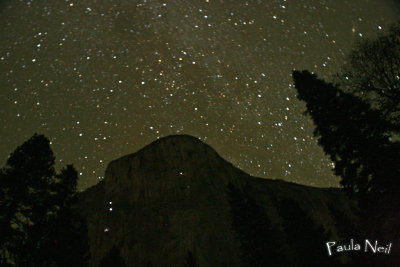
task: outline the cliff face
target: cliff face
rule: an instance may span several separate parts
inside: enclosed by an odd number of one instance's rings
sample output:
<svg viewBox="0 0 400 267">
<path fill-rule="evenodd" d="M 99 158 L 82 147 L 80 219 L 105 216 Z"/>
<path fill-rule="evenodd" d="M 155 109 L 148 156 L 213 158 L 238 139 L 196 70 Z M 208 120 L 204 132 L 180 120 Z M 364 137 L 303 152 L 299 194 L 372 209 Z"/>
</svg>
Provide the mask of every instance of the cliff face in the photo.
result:
<svg viewBox="0 0 400 267">
<path fill-rule="evenodd" d="M 347 227 L 355 220 L 350 203 L 339 190 L 314 188 L 273 180 L 252 177 L 221 158 L 213 149 L 196 138 L 184 135 L 166 137 L 156 141 L 137 152 L 111 162 L 107 168 L 104 181 L 82 193 L 80 197 L 79 210 L 86 220 L 88 225 L 91 260 L 91 266 L 97 266 L 111 258 L 116 262 L 123 262 L 128 266 L 200 266 L 242 266 L 244 261 L 251 262 L 255 259 L 246 259 L 244 250 L 248 249 L 253 258 L 261 257 L 252 248 L 257 237 L 252 237 L 251 232 L 256 231 L 264 232 L 271 228 L 280 235 L 274 239 L 272 246 L 288 253 L 295 253 L 296 247 L 284 242 L 291 239 L 292 231 L 289 216 L 306 217 L 311 227 L 320 227 L 328 238 L 344 238 L 341 234 L 341 226 L 334 217 L 341 216 L 346 219 Z M 321 242 L 318 246 L 326 253 L 325 244 Z M 295 223 L 300 218 L 292 218 Z"/>
</svg>

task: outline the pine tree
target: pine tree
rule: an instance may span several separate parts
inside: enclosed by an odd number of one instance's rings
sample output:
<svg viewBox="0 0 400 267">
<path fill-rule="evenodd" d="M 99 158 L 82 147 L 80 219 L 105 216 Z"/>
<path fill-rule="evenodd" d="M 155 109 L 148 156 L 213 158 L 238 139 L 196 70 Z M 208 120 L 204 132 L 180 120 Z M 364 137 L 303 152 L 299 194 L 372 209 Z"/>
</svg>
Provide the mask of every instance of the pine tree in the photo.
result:
<svg viewBox="0 0 400 267">
<path fill-rule="evenodd" d="M 314 133 L 325 152 L 335 164 L 334 173 L 341 177 L 341 183 L 348 192 L 355 196 L 359 204 L 361 219 L 368 234 L 388 238 L 395 234 L 394 226 L 385 226 L 387 221 L 391 221 L 396 227 L 398 223 L 398 209 L 400 185 L 400 38 L 400 22 L 391 26 L 388 33 L 373 40 L 368 39 L 360 42 L 350 54 L 348 64 L 344 66 L 334 85 L 319 79 L 314 75 L 306 71 L 294 71 L 293 76 L 299 99 L 306 102 L 307 112 L 313 120 L 316 127 Z"/>
<path fill-rule="evenodd" d="M 192 253 L 190 252 L 192 251 L 188 251 L 187 254 L 185 263 L 184 267 L 195 267 L 196 265 L 196 261 Z"/>
<path fill-rule="evenodd" d="M 391 123 L 382 118 L 381 113 L 376 110 L 356 96 L 344 92 L 336 86 L 317 79 L 317 76 L 306 71 L 301 72 L 295 71 L 293 76 L 299 99 L 306 102 L 307 109 L 306 113 L 310 115 L 316 126 L 314 133 L 325 152 L 335 164 L 335 174 L 341 177 L 341 183 L 348 191 L 357 195 L 365 201 L 367 195 L 386 194 L 398 191 L 399 163 L 400 155 L 399 142 L 394 143 L 388 138 L 393 127 Z"/>
<path fill-rule="evenodd" d="M 54 241 L 58 228 L 60 233 L 69 233 L 71 238 L 76 232 L 81 234 L 78 239 L 81 243 L 75 247 L 83 250 L 78 253 L 72 249 L 64 253 L 69 253 L 68 258 L 82 259 L 79 254 L 87 255 L 87 244 L 84 222 L 74 213 L 70 207 L 76 191 L 77 173 L 71 165 L 63 169 L 60 174 L 56 174 L 54 167 L 54 156 L 47 138 L 42 135 L 34 134 L 30 139 L 16 149 L 9 157 L 0 174 L 0 183 L 1 187 L 0 194 L 0 224 L 2 228 L 2 233 L 0 239 L 0 265 L 5 266 L 11 265 L 24 266 L 49 266 L 53 265 L 60 266 L 60 255 L 51 252 L 53 247 L 64 248 L 66 247 L 54 245 Z M 61 244 L 66 240 L 58 240 Z M 73 224 L 80 221 L 80 225 Z"/>
<path fill-rule="evenodd" d="M 121 257 L 120 252 L 120 248 L 117 246 L 113 246 L 110 250 L 108 254 L 103 258 L 99 266 L 102 267 L 114 266 L 117 267 L 122 267 L 126 266 L 124 259 Z"/>
<path fill-rule="evenodd" d="M 5 212 L 1 218 L 2 223 L 5 227 L 4 232 L 8 239 L 1 243 L 2 261 L 14 262 L 18 264 L 24 265 L 32 262 L 39 247 L 42 245 L 43 237 L 48 234 L 41 231 L 44 227 L 48 227 L 52 220 L 57 208 L 52 202 L 52 197 L 53 189 L 51 185 L 55 183 L 54 157 L 49 145 L 48 141 L 44 136 L 35 134 L 32 138 L 16 149 L 8 158 L 6 165 L 2 172 L 2 179 L 1 183 L 3 192 L 1 202 L 2 208 Z"/>
<path fill-rule="evenodd" d="M 228 191 L 227 191 L 230 203 L 233 229 L 234 229 L 241 244 L 241 249 L 242 253 L 241 257 L 243 266 L 284 266 L 285 258 L 281 257 L 279 251 L 281 245 L 278 238 L 278 232 L 273 227 L 267 215 L 261 206 L 251 197 L 243 193 L 231 184 L 228 184 Z"/>
<path fill-rule="evenodd" d="M 279 205 L 279 210 L 280 214 L 284 220 L 283 223 L 283 227 L 287 237 L 287 243 L 291 249 L 291 256 L 295 259 L 294 263 L 298 266 L 338 266 L 337 262 L 327 256 L 327 253 L 323 244 L 329 239 L 323 227 L 315 223 L 309 214 L 303 210 L 295 200 L 288 198 L 284 198 Z"/>
</svg>

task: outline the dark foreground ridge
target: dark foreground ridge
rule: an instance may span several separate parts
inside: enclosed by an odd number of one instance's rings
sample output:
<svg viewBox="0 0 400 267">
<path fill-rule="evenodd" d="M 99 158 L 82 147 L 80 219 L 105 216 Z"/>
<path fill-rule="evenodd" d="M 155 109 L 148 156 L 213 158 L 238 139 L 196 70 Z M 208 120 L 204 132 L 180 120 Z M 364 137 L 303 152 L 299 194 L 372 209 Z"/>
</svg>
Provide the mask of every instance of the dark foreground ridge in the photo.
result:
<svg viewBox="0 0 400 267">
<path fill-rule="evenodd" d="M 354 258 L 361 253 L 335 253 L 329 257 L 326 242 L 334 240 L 338 244 L 349 243 L 351 238 L 362 241 L 357 232 L 357 218 L 354 206 L 340 189 L 326 188 L 316 188 L 280 181 L 253 177 L 238 169 L 218 155 L 210 146 L 189 135 L 174 135 L 159 139 L 135 153 L 120 158 L 111 162 L 107 167 L 104 180 L 82 193 L 77 208 L 87 221 L 91 258 L 91 266 L 107 266 L 110 262 L 114 266 L 338 266 L 347 264 L 356 264 Z"/>
</svg>

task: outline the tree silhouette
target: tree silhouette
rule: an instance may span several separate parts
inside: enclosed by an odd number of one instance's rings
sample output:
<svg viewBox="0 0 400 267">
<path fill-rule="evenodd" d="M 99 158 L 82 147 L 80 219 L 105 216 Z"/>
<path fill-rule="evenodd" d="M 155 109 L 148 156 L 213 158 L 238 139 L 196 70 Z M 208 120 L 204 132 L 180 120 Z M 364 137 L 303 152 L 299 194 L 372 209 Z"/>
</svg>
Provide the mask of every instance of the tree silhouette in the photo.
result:
<svg viewBox="0 0 400 267">
<path fill-rule="evenodd" d="M 241 244 L 243 266 L 284 266 L 283 262 L 285 261 L 285 257 L 280 257 L 279 250 L 280 245 L 277 231 L 273 228 L 269 219 L 262 207 L 257 204 L 255 200 L 240 191 L 230 183 L 227 191 L 230 203 L 233 228 L 237 234 L 239 240 Z"/>
<path fill-rule="evenodd" d="M 193 255 L 190 250 L 187 253 L 186 259 L 185 261 L 185 265 L 183 266 L 188 267 L 195 267 L 197 265 L 196 262 L 196 261 Z"/>
<path fill-rule="evenodd" d="M 366 103 L 356 96 L 344 92 L 336 86 L 318 79 L 316 75 L 305 71 L 299 72 L 294 70 L 293 75 L 295 86 L 298 92 L 298 98 L 306 102 L 307 109 L 306 113 L 311 116 L 316 126 L 314 133 L 325 152 L 335 164 L 335 174 L 341 177 L 341 183 L 348 191 L 356 194 L 361 199 L 365 200 L 367 196 L 389 194 L 393 195 L 399 189 L 400 143 L 389 139 L 390 133 L 394 128 L 392 123 L 382 118 L 382 113 L 377 110 L 371 108 L 370 104 Z"/>
<path fill-rule="evenodd" d="M 339 262 L 334 259 L 328 257 L 325 247 L 323 245 L 329 240 L 329 236 L 325 234 L 324 228 L 320 225 L 316 225 L 310 216 L 306 212 L 302 210 L 298 203 L 294 200 L 289 198 L 284 198 L 279 204 L 279 212 L 284 220 L 283 225 L 287 238 L 287 243 L 292 251 L 291 253 L 295 261 L 294 265 L 299 266 L 338 266 Z"/>
<path fill-rule="evenodd" d="M 347 191 L 354 194 L 357 198 L 360 210 L 363 231 L 369 235 L 373 235 L 388 239 L 399 234 L 395 231 L 400 224 L 397 207 L 400 200 L 400 84 L 400 23 L 392 25 L 387 35 L 380 35 L 376 40 L 366 40 L 359 43 L 349 56 L 349 64 L 344 67 L 335 85 L 316 78 L 317 76 L 306 71 L 294 71 L 293 76 L 299 99 L 306 102 L 307 109 L 306 113 L 310 115 L 316 126 L 314 133 L 319 143 L 335 164 L 335 174 L 341 177 L 341 183 Z"/>
<path fill-rule="evenodd" d="M 380 159 L 380 166 L 374 166 L 379 174 L 374 176 L 379 178 L 374 185 L 382 194 L 372 194 L 365 203 L 361 201 L 361 210 L 369 222 L 368 231 L 373 232 L 380 238 L 390 240 L 400 234 L 394 229 L 399 229 L 400 221 L 398 214 L 398 204 L 400 200 L 400 183 L 399 179 L 400 167 L 400 21 L 391 26 L 386 34 L 379 34 L 377 39 L 360 41 L 348 57 L 348 63 L 342 69 L 338 82 L 345 92 L 351 93 L 370 105 L 372 109 L 380 113 L 380 120 L 388 123 L 388 128 L 383 131 L 392 144 L 385 144 L 378 155 Z M 400 258 L 389 258 L 398 263 Z M 386 262 L 380 265 L 392 265 Z M 391 222 L 388 226 L 385 222 Z"/>
<path fill-rule="evenodd" d="M 122 267 L 126 266 L 124 259 L 121 257 L 120 252 L 120 248 L 116 246 L 113 246 L 109 252 L 102 260 L 99 266 L 102 267 L 114 266 L 117 267 Z"/>
<path fill-rule="evenodd" d="M 43 249 L 43 251 L 46 255 L 50 255 L 54 262 L 59 266 L 87 266 L 89 258 L 88 232 L 87 231 L 86 223 L 82 217 L 72 208 L 77 199 L 77 189 L 76 191 L 78 177 L 77 172 L 72 165 L 68 165 L 60 171 L 60 173 L 56 175 L 57 181 L 54 186 L 56 193 L 54 197 L 56 205 L 60 207 L 56 217 L 52 224 L 52 229 L 50 232 L 47 244 Z"/>
<path fill-rule="evenodd" d="M 87 260 L 87 241 L 83 235 L 85 231 L 85 224 L 72 210 L 69 206 L 73 201 L 76 190 L 77 174 L 71 165 L 63 169 L 60 174 L 56 174 L 54 167 L 54 156 L 49 144 L 49 140 L 42 135 L 34 134 L 30 139 L 16 149 L 9 157 L 4 168 L 2 168 L 0 175 L 0 183 L 1 187 L 0 194 L 0 224 L 2 228 L 0 248 L 0 265 L 5 266 L 9 265 L 26 266 L 49 266 L 53 264 L 57 266 L 64 266 L 62 261 L 69 258 L 79 259 L 83 261 Z M 66 244 L 60 237 L 69 235 L 70 240 L 75 235 L 77 242 Z M 68 257 L 61 257 L 59 253 L 69 253 Z M 77 245 L 73 248 L 65 249 L 72 244 Z M 78 252 L 74 248 L 83 250 Z M 58 252 L 53 248 L 59 248 Z"/>
<path fill-rule="evenodd" d="M 342 69 L 338 81 L 345 91 L 358 96 L 365 102 L 371 105 L 372 108 L 379 110 L 382 114 L 383 118 L 395 125 L 397 130 L 396 137 L 399 138 L 400 126 L 400 32 L 400 22 L 391 26 L 388 33 L 380 36 L 374 40 L 366 39 L 358 43 L 349 55 L 348 62 Z"/>
</svg>

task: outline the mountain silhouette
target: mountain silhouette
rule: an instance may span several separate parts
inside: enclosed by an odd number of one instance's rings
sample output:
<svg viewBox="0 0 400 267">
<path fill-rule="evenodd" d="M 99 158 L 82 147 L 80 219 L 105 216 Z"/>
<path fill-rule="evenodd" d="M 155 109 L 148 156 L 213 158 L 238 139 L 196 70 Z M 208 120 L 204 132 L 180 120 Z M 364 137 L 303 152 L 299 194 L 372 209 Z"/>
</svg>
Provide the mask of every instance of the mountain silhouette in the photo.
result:
<svg viewBox="0 0 400 267">
<path fill-rule="evenodd" d="M 315 188 L 282 181 L 254 177 L 240 170 L 225 160 L 212 148 L 197 138 L 187 135 L 172 135 L 157 140 L 135 153 L 124 156 L 109 163 L 103 180 L 80 194 L 79 202 L 76 207 L 87 223 L 91 258 L 90 266 L 98 266 L 115 258 L 120 266 L 267 266 L 339 266 L 351 262 L 353 255 L 348 252 L 329 257 L 325 243 L 334 240 L 338 243 L 348 243 L 351 238 L 358 239 L 356 205 L 338 188 Z"/>
</svg>

